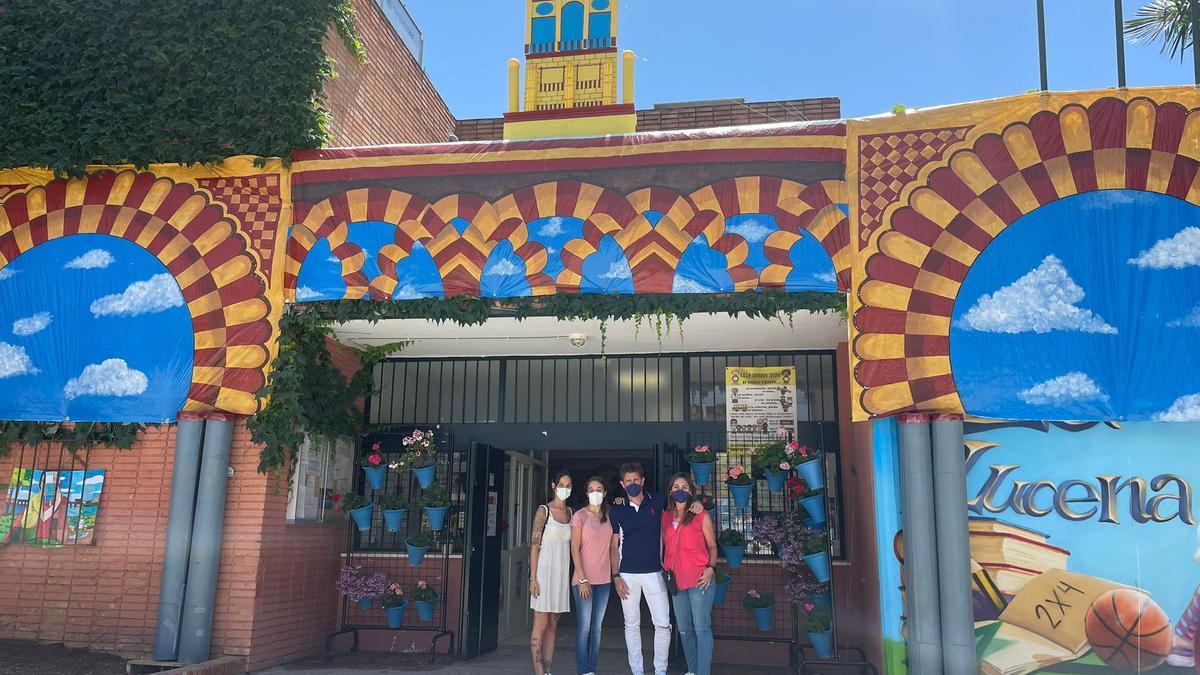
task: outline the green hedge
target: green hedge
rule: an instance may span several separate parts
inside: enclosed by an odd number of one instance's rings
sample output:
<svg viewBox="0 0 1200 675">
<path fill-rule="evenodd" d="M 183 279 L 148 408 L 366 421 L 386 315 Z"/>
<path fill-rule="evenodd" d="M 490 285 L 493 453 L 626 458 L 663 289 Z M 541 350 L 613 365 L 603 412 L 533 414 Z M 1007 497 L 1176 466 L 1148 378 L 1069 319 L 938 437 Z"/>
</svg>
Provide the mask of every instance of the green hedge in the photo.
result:
<svg viewBox="0 0 1200 675">
<path fill-rule="evenodd" d="M 60 173 L 80 175 L 86 164 L 210 163 L 234 154 L 287 157 L 292 149 L 320 147 L 326 139 L 328 115 L 321 102 L 323 85 L 333 68 L 321 42 L 333 26 L 356 56 L 365 57 L 355 31 L 354 10 L 346 0 L 0 0 L 0 167 L 45 166 Z"/>
</svg>

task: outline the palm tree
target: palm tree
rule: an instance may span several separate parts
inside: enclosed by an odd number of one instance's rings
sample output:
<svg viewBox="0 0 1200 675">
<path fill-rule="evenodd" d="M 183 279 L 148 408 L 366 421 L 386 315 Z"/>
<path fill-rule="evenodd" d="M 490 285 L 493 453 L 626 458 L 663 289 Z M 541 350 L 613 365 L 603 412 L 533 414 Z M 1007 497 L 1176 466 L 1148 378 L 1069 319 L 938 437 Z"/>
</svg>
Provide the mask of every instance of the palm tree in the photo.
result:
<svg viewBox="0 0 1200 675">
<path fill-rule="evenodd" d="M 1125 22 L 1124 32 L 1132 43 L 1162 41 L 1161 51 L 1172 59 L 1177 57 L 1182 61 L 1187 53 L 1193 47 L 1191 5 L 1199 0 L 1151 0 L 1136 12 L 1135 17 Z"/>
</svg>

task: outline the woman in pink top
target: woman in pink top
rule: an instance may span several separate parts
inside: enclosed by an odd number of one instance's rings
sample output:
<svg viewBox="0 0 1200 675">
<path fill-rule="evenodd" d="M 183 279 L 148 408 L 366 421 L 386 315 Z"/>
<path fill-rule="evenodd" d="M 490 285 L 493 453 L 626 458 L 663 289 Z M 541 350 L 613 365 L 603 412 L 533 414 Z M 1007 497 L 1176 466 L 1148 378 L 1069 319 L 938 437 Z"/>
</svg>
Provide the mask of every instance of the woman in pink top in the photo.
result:
<svg viewBox="0 0 1200 675">
<path fill-rule="evenodd" d="M 612 572 L 610 558 L 610 545 L 613 536 L 605 485 L 601 479 L 592 476 L 586 483 L 588 507 L 576 513 L 572 518 L 571 551 L 575 569 L 572 586 L 576 604 L 577 625 L 576 648 L 577 673 L 581 675 L 594 675 L 598 662 L 603 619 L 611 589 Z"/>
<path fill-rule="evenodd" d="M 678 591 L 672 598 L 679 633 L 690 673 L 696 675 L 710 675 L 713 649 L 711 621 L 715 590 L 713 582 L 717 557 L 717 545 L 714 525 L 707 512 L 697 515 L 690 512 L 697 490 L 689 475 L 681 472 L 673 477 L 670 484 L 671 505 L 663 514 L 662 528 L 664 548 L 663 557 L 663 568 L 674 575 Z"/>
</svg>

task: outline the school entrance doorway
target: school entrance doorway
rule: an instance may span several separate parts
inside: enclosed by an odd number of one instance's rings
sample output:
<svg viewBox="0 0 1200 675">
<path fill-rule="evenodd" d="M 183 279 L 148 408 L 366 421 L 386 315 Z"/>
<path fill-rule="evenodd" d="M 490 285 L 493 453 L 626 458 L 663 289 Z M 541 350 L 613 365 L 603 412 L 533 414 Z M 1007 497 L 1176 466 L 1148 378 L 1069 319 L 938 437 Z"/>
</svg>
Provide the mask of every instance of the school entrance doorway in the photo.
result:
<svg viewBox="0 0 1200 675">
<path fill-rule="evenodd" d="M 651 448 L 592 450 L 576 450 L 565 448 L 561 450 L 525 452 L 510 451 L 506 482 L 505 517 L 501 548 L 503 581 L 500 591 L 500 619 L 499 642 L 514 644 L 528 642 L 532 621 L 529 596 L 531 526 L 538 508 L 549 501 L 549 484 L 553 474 L 561 470 L 570 471 L 575 490 L 567 505 L 574 512 L 586 507 L 584 486 L 591 477 L 599 477 L 606 485 L 610 499 L 620 495 L 617 472 L 625 462 L 637 462 L 647 469 L 647 485 L 657 485 L 666 480 L 658 469 L 674 451 L 664 453 L 662 447 L 657 445 Z M 621 626 L 621 615 L 618 602 L 611 602 L 605 618 L 605 627 Z M 569 630 L 574 628 L 574 615 L 566 615 L 560 625 Z"/>
<path fill-rule="evenodd" d="M 846 331 L 840 317 L 814 315 L 789 326 L 785 322 L 703 315 L 688 322 L 686 337 L 664 336 L 660 344 L 653 330 L 620 324 L 607 326 L 607 345 L 602 355 L 599 323 L 530 319 L 499 327 L 424 329 L 424 322 L 388 321 L 372 326 L 346 323 L 337 330 L 341 341 L 362 347 L 412 339 L 413 344 L 375 368 L 376 394 L 366 402 L 367 424 L 376 433 L 409 433 L 415 429 L 432 429 L 452 440 L 454 485 L 463 487 L 452 508 L 451 522 L 461 529 L 451 565 L 446 585 L 461 584 L 460 603 L 447 606 L 448 629 L 458 632 L 457 647 L 464 658 L 489 653 L 502 644 L 527 643 L 532 618 L 529 608 L 529 549 L 535 510 L 548 500 L 551 474 L 560 469 L 570 470 L 575 487 L 569 506 L 582 508 L 586 479 L 597 475 L 609 484 L 610 497 L 620 496 L 618 466 L 634 460 L 645 467 L 650 488 L 660 490 L 673 473 L 686 469 L 685 450 L 699 443 L 723 454 L 726 420 L 725 370 L 731 367 L 792 366 L 797 374 L 798 441 L 825 451 L 830 490 L 836 505 L 840 492 L 836 346 Z M 759 639 L 779 646 L 785 664 L 799 629 L 792 612 L 780 612 L 772 631 L 759 634 L 739 602 L 748 587 L 771 589 L 783 597 L 784 578 L 769 547 L 751 545 L 728 603 L 714 611 L 714 632 L 721 640 Z M 722 483 L 714 480 L 709 489 L 719 505 L 713 512 L 718 528 L 735 527 L 751 536 L 755 517 L 783 509 L 782 498 L 762 493 L 749 513 L 732 511 Z M 605 633 L 620 646 L 622 621 L 619 601 L 610 599 Z M 840 508 L 830 514 L 834 555 L 841 553 L 843 537 Z M 559 634 L 573 635 L 574 616 L 564 616 Z"/>
</svg>

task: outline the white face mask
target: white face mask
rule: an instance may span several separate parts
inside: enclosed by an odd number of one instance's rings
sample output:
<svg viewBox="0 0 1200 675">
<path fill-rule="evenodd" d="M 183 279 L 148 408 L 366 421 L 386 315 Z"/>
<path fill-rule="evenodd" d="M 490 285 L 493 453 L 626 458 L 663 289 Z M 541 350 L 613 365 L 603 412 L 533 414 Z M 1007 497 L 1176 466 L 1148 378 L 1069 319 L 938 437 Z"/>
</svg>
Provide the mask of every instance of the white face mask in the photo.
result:
<svg viewBox="0 0 1200 675">
<path fill-rule="evenodd" d="M 596 506 L 600 506 L 603 502 L 605 497 L 604 493 L 598 492 L 592 492 L 588 494 L 588 500 L 591 505 Z"/>
<path fill-rule="evenodd" d="M 571 495 L 573 489 L 569 488 L 557 487 L 555 491 L 556 496 L 561 500 L 566 501 Z"/>
</svg>

